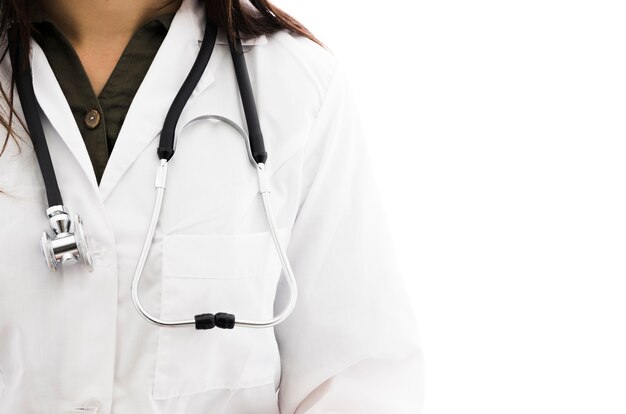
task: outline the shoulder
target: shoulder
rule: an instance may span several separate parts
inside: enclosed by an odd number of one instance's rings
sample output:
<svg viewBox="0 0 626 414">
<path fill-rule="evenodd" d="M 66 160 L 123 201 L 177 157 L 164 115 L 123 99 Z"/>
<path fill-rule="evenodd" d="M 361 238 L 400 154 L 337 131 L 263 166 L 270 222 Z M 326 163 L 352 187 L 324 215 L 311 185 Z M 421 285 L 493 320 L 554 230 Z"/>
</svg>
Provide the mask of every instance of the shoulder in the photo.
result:
<svg viewBox="0 0 626 414">
<path fill-rule="evenodd" d="M 272 160 L 276 168 L 301 150 L 312 137 L 313 128 L 328 96 L 337 74 L 340 70 L 339 60 L 332 52 L 309 39 L 286 30 L 280 31 L 248 40 L 248 46 L 244 46 L 244 53 L 254 92 L 256 103 L 268 150 L 272 152 Z"/>
<path fill-rule="evenodd" d="M 343 128 L 347 134 L 352 132 L 349 127 L 356 112 L 349 79 L 340 58 L 336 57 L 330 50 L 305 37 L 284 30 L 251 40 L 252 46 L 245 47 L 244 52 L 252 81 L 262 126 L 266 127 L 264 134 L 269 148 L 273 150 L 273 160 L 279 165 L 306 147 L 311 149 L 303 153 L 303 157 L 318 148 L 330 147 L 337 140 L 347 143 L 352 138 L 331 133 L 332 129 Z"/>
<path fill-rule="evenodd" d="M 318 109 L 339 67 L 338 59 L 330 50 L 303 36 L 298 35 L 286 30 L 279 31 L 256 39 L 256 45 L 251 47 L 246 57 L 252 60 L 259 85 L 261 89 L 272 88 L 277 92 L 279 91 L 294 99 L 290 102 L 306 106 L 311 105 L 314 112 Z"/>
</svg>

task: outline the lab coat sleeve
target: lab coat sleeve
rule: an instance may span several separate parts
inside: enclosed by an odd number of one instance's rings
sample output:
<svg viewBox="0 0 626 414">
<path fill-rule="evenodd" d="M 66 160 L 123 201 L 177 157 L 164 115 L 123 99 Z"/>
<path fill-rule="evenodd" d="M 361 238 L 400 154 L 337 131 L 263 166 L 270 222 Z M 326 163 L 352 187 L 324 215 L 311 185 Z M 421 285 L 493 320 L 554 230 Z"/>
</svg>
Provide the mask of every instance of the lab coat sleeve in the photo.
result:
<svg viewBox="0 0 626 414">
<path fill-rule="evenodd" d="M 396 262 L 379 193 L 376 189 L 370 153 L 366 147 L 364 130 L 360 121 L 354 96 L 344 70 L 338 65 L 318 111 L 310 137 L 302 151 L 304 169 L 301 200 L 287 251 L 299 286 L 299 301 L 292 315 L 275 329 L 281 355 L 282 373 L 279 394 L 280 413 L 327 413 L 420 413 L 422 408 L 422 357 L 411 307 Z M 385 145 L 385 136 L 376 139 L 378 145 Z"/>
</svg>

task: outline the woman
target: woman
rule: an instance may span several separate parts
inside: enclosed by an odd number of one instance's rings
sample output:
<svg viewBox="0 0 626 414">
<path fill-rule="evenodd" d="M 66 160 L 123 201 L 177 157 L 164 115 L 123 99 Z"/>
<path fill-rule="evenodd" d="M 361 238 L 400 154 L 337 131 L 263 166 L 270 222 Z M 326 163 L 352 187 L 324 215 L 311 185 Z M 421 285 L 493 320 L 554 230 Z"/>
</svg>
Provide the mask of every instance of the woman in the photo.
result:
<svg viewBox="0 0 626 414">
<path fill-rule="evenodd" d="M 413 334 L 413 321 L 394 261 L 363 142 L 364 138 L 347 81 L 333 56 L 298 22 L 264 0 L 254 0 L 251 5 L 233 1 L 166 0 L 43 0 L 33 3 L 16 0 L 2 2 L 2 122 L 5 138 L 0 164 L 0 413 L 323 413 L 414 413 L 420 410 L 421 355 Z M 155 326 L 138 313 L 130 290 L 146 236 L 150 243 L 137 293 L 146 312 L 164 320 L 184 319 L 204 312 L 227 311 L 245 319 L 270 319 L 287 307 L 291 294 L 281 272 L 257 187 L 258 168 L 252 168 L 246 145 L 236 128 L 209 116 L 219 115 L 250 131 L 250 121 L 243 108 L 229 43 L 235 44 L 240 36 L 268 156 L 263 169 L 269 180 L 278 237 L 285 247 L 299 288 L 298 302 L 287 319 L 274 327 L 197 330 L 190 326 Z M 25 121 L 24 110 L 34 100 L 64 205 L 82 218 L 88 250 L 79 241 L 66 263 L 43 256 L 36 240 L 49 225 L 50 193 L 33 147 L 35 128 Z M 157 153 L 166 115 L 205 43 L 212 47 L 210 58 L 175 124 L 176 155 L 170 159 L 164 202 L 154 234 L 146 235 L 155 198 L 155 169 L 160 169 Z M 34 99 L 23 100 L 13 86 L 30 65 Z M 216 27 L 216 41 L 203 42 L 208 27 Z M 57 237 L 49 230 L 44 239 Z"/>
</svg>

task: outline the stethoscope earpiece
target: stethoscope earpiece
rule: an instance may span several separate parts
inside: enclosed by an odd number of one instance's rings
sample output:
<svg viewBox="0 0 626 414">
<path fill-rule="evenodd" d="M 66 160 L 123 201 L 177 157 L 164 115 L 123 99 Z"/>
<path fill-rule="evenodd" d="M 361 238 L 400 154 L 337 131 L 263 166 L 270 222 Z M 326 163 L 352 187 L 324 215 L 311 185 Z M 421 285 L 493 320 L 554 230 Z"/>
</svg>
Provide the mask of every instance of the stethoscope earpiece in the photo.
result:
<svg viewBox="0 0 626 414">
<path fill-rule="evenodd" d="M 92 271 L 92 257 L 86 239 L 83 225 L 79 215 L 75 214 L 73 220 L 63 205 L 49 207 L 46 211 L 49 219 L 50 227 L 53 233 L 51 238 L 50 232 L 43 232 L 40 243 L 46 263 L 51 271 L 56 271 L 60 265 L 67 265 L 82 262 Z"/>
</svg>

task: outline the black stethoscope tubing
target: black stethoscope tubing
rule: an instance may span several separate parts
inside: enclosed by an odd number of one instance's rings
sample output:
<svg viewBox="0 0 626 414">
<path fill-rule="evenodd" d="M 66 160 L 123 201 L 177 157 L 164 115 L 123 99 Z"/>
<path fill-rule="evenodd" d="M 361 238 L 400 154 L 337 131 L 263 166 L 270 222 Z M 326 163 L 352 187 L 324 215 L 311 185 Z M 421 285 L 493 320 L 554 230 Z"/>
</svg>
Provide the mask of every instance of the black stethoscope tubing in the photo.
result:
<svg viewBox="0 0 626 414">
<path fill-rule="evenodd" d="M 24 53 L 21 43 L 13 31 L 9 28 L 9 41 L 14 44 L 13 51 L 10 55 L 13 70 L 18 70 L 16 78 L 16 86 L 26 122 L 32 139 L 34 151 L 43 176 L 49 207 L 63 205 L 62 198 L 39 114 L 40 107 L 35 95 L 32 80 L 32 74 L 28 59 L 24 60 L 26 67 L 20 71 Z M 197 57 L 190 71 L 168 110 L 160 136 L 160 140 L 157 152 L 159 159 L 170 160 L 175 153 L 175 130 L 181 114 L 193 91 L 205 71 L 215 46 L 218 28 L 209 19 L 207 14 L 203 40 Z M 267 157 L 252 88 L 243 52 L 241 40 L 238 35 L 234 46 L 229 38 L 229 45 L 247 124 L 249 144 L 252 156 L 257 163 L 264 163 Z"/>
<path fill-rule="evenodd" d="M 18 94 L 24 115 L 30 134 L 33 147 L 43 178 L 46 190 L 48 203 L 49 206 L 63 205 L 62 197 L 58 185 L 54 168 L 49 151 L 39 114 L 39 105 L 34 93 L 30 64 L 20 71 L 20 67 L 23 62 L 24 51 L 22 49 L 22 45 L 17 36 L 12 36 L 13 32 L 10 27 L 9 32 L 10 42 L 14 45 L 12 49 L 13 53 L 10 54 L 11 60 L 12 70 L 17 72 L 16 83 Z M 30 62 L 27 58 L 25 62 Z"/>
</svg>

